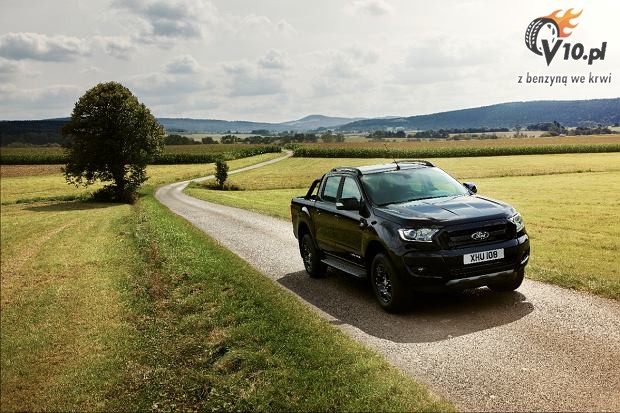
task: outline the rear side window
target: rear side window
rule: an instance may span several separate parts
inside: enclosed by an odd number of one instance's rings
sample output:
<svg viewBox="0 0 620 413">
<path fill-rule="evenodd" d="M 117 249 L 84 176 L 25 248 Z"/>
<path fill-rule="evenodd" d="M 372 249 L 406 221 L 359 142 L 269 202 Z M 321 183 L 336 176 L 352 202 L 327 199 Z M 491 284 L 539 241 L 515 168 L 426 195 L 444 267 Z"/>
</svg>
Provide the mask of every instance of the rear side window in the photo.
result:
<svg viewBox="0 0 620 413">
<path fill-rule="evenodd" d="M 349 177 L 344 177 L 345 180 L 343 185 L 342 192 L 340 198 L 354 198 L 361 202 L 361 194 L 357 184 L 353 178 Z"/>
<path fill-rule="evenodd" d="M 340 176 L 331 176 L 327 178 L 324 188 L 323 187 L 322 199 L 326 201 L 335 202 L 337 195 L 340 182 L 341 178 Z"/>
</svg>

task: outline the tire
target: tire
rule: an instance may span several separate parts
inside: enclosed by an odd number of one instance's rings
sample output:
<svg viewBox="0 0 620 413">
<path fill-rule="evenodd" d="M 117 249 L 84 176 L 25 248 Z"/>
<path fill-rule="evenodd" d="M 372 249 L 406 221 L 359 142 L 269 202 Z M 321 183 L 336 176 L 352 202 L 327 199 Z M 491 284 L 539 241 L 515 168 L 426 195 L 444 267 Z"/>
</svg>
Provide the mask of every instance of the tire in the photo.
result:
<svg viewBox="0 0 620 413">
<path fill-rule="evenodd" d="M 319 254 L 311 235 L 307 233 L 302 236 L 299 246 L 300 248 L 300 252 L 306 272 L 313 278 L 319 278 L 324 276 L 326 271 L 326 266 L 321 262 Z"/>
<path fill-rule="evenodd" d="M 557 24 L 553 19 L 547 18 L 537 18 L 531 22 L 526 30 L 525 37 L 525 43 L 528 48 L 533 52 L 538 55 L 542 55 L 542 51 L 538 49 L 538 37 L 541 30 L 548 24 L 552 25 L 555 29 L 555 36 L 558 37 L 560 33 L 559 32 L 559 28 Z"/>
<path fill-rule="evenodd" d="M 406 292 L 401 280 L 398 277 L 388 257 L 383 253 L 378 253 L 373 259 L 371 266 L 371 283 L 376 299 L 384 310 L 391 313 L 396 313 L 403 309 Z"/>
<path fill-rule="evenodd" d="M 510 292 L 518 289 L 521 285 L 524 279 L 524 268 L 518 271 L 517 275 L 514 279 L 494 284 L 488 285 L 491 290 L 498 292 Z"/>
</svg>

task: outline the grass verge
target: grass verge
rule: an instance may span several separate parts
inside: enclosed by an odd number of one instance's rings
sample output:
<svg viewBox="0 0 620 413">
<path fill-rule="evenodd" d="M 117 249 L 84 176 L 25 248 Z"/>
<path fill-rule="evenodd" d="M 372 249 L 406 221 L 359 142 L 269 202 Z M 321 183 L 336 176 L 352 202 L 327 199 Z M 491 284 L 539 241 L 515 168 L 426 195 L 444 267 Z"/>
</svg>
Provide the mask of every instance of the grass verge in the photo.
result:
<svg viewBox="0 0 620 413">
<path fill-rule="evenodd" d="M 143 271 L 131 280 L 136 292 L 137 328 L 146 339 L 140 346 L 138 364 L 126 379 L 128 389 L 111 408 L 120 408 L 129 403 L 139 410 L 246 410 L 307 411 L 341 410 L 346 411 L 389 410 L 394 411 L 451 410 L 452 406 L 430 394 L 427 390 L 387 364 L 385 360 L 356 342 L 318 316 L 290 293 L 277 286 L 240 259 L 182 219 L 172 214 L 149 194 L 138 206 L 136 235 L 139 248 L 146 253 Z M 138 391 L 139 401 L 136 405 L 134 388 Z"/>
<path fill-rule="evenodd" d="M 2 411 L 160 411 L 253 410 L 306 411 L 345 410 L 430 411 L 454 409 L 387 363 L 383 358 L 352 340 L 297 299 L 160 204 L 148 192 L 136 206 L 76 202 L 3 205 L 2 209 L 1 304 L 0 332 L 2 341 L 0 398 Z"/>
</svg>

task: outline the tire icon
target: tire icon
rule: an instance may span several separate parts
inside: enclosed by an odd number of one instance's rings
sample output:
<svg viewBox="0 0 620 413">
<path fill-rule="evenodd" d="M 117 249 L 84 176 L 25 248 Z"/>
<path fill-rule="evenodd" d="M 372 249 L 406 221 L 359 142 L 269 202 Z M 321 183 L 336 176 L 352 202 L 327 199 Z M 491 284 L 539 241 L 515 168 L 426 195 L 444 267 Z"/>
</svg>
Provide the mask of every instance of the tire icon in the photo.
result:
<svg viewBox="0 0 620 413">
<path fill-rule="evenodd" d="M 543 50 L 542 45 L 542 40 L 547 39 L 551 45 L 556 41 L 559 36 L 559 28 L 556 22 L 552 19 L 544 17 L 542 18 L 538 18 L 532 21 L 526 29 L 525 38 L 526 46 L 533 52 L 538 55 L 542 55 Z"/>
</svg>

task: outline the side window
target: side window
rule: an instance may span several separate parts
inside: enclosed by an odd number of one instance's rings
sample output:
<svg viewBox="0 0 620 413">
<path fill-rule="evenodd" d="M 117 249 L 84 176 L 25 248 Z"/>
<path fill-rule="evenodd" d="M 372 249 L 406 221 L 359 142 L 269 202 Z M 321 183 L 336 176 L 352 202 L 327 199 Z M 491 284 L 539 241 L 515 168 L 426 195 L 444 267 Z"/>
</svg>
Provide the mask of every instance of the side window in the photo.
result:
<svg viewBox="0 0 620 413">
<path fill-rule="evenodd" d="M 340 183 L 341 177 L 339 176 L 328 176 L 324 186 L 322 194 L 322 199 L 326 201 L 332 202 L 336 201 L 337 194 Z"/>
<path fill-rule="evenodd" d="M 355 198 L 359 201 L 361 201 L 361 194 L 359 190 L 358 186 L 353 178 L 349 177 L 345 177 L 345 179 L 342 190 L 341 198 Z"/>
</svg>

